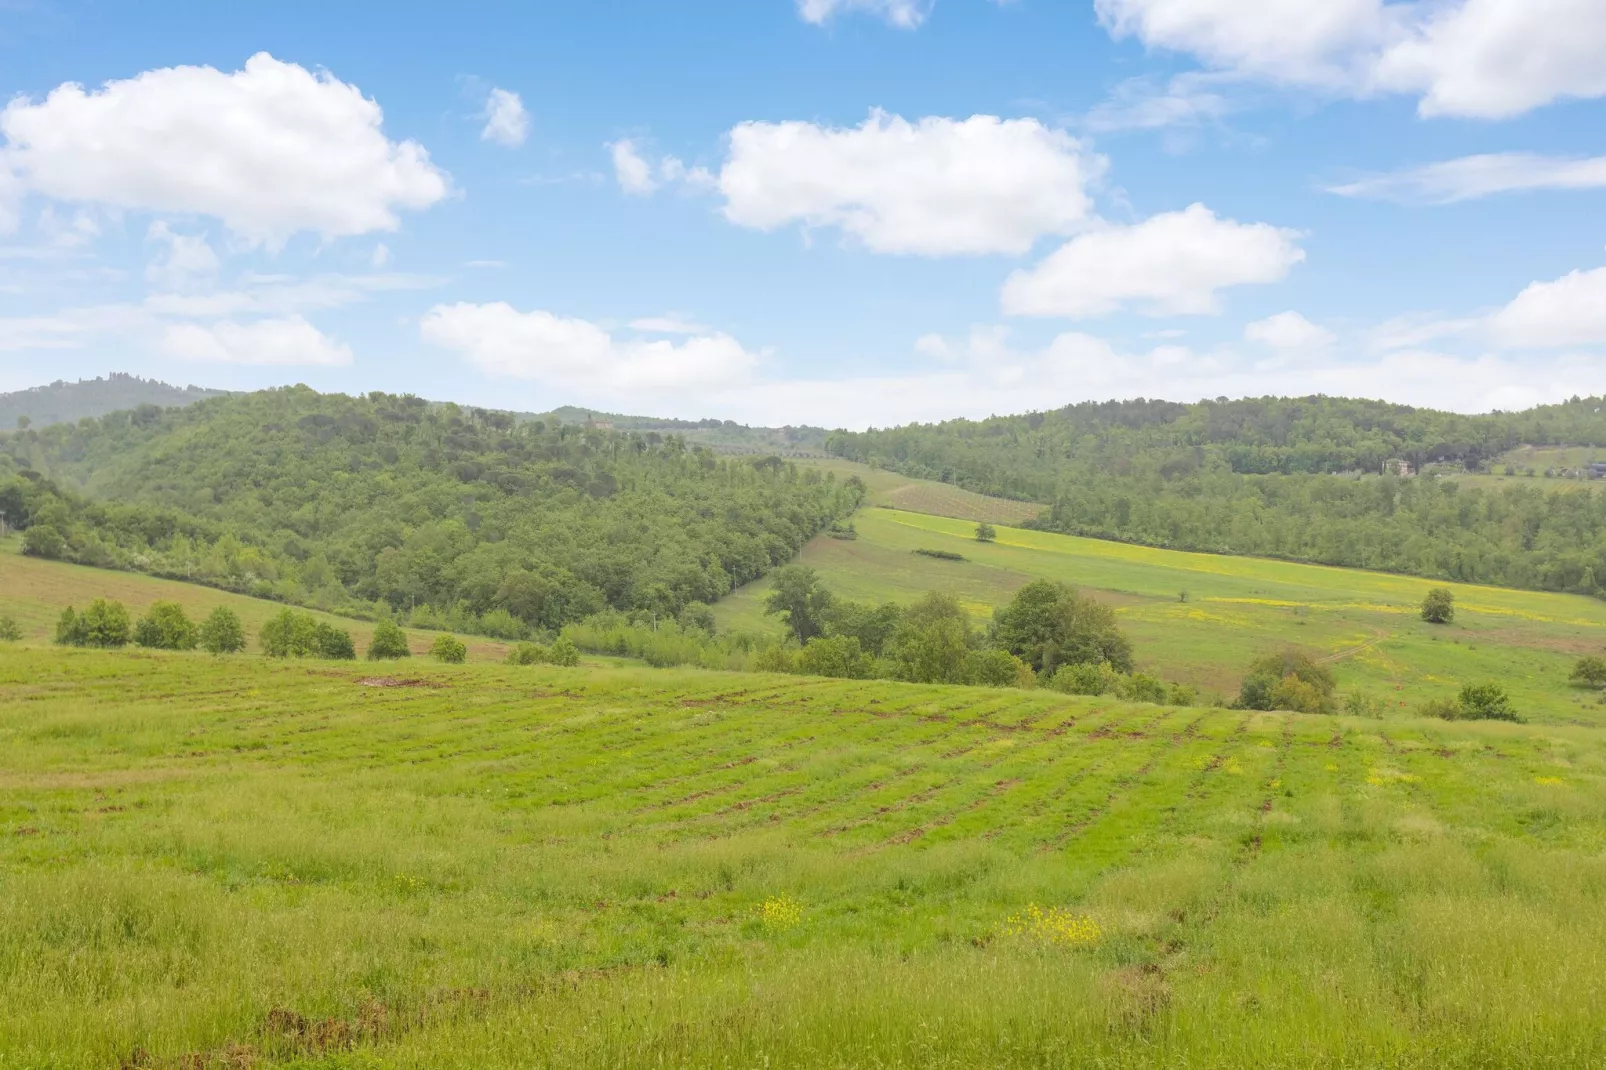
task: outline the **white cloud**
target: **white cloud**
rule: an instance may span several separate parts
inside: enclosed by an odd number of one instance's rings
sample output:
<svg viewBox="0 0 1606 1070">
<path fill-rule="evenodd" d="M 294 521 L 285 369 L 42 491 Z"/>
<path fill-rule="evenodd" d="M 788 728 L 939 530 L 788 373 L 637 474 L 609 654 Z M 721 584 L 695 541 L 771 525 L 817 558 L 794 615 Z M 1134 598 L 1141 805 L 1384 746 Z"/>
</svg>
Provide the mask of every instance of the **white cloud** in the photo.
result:
<svg viewBox="0 0 1606 1070">
<path fill-rule="evenodd" d="M 671 312 L 661 316 L 639 318 L 631 321 L 629 325 L 633 330 L 644 333 L 685 335 L 705 334 L 711 332 L 710 328 L 678 313 Z"/>
<path fill-rule="evenodd" d="M 1244 77 L 1355 97 L 1391 92 L 1415 95 L 1422 115 L 1506 118 L 1558 100 L 1606 96 L 1606 68 L 1598 59 L 1606 50 L 1606 6 L 1595 0 L 1321 0 L 1094 0 L 1100 22 L 1117 38 L 1134 37 L 1149 46 L 1192 54 L 1208 66 Z"/>
<path fill-rule="evenodd" d="M 1516 152 L 1468 156 L 1360 179 L 1328 188 L 1330 192 L 1346 196 L 1383 199 L 1411 203 L 1446 204 L 1508 192 L 1538 190 L 1580 190 L 1606 187 L 1606 156 L 1571 158 Z"/>
<path fill-rule="evenodd" d="M 797 0 L 798 13 L 807 22 L 818 25 L 826 22 L 836 15 L 850 11 L 861 11 L 881 17 L 891 25 L 911 29 L 919 26 L 929 14 L 935 0 Z"/>
<path fill-rule="evenodd" d="M 303 229 L 330 238 L 397 228 L 399 209 L 424 209 L 449 194 L 449 177 L 432 165 L 424 148 L 415 141 L 392 142 L 381 133 L 382 110 L 355 87 L 260 52 L 230 75 L 206 66 L 154 69 L 91 92 L 72 82 L 57 87 L 40 103 L 17 97 L 0 112 L 0 132 L 6 136 L 5 162 L 29 190 L 57 200 L 217 218 L 244 241 L 276 246 Z"/>
<path fill-rule="evenodd" d="M 1003 288 L 1002 301 L 1006 315 L 1091 317 L 1129 306 L 1147 314 L 1209 314 L 1219 311 L 1218 291 L 1227 287 L 1279 281 L 1305 257 L 1296 232 L 1261 223 L 1245 224 L 1221 218 L 1197 203 L 1182 211 L 1159 214 L 1132 226 L 1110 226 L 1078 236 L 1032 268 L 1013 272 Z"/>
<path fill-rule="evenodd" d="M 658 182 L 654 177 L 652 165 L 643 157 L 632 139 L 621 139 L 608 145 L 611 155 L 617 181 L 626 193 L 643 196 L 652 194 L 658 187 Z"/>
<path fill-rule="evenodd" d="M 165 221 L 157 220 L 148 228 L 147 241 L 163 243 L 166 247 L 147 267 L 146 276 L 149 281 L 173 287 L 184 287 L 194 280 L 215 274 L 220 265 L 219 259 L 204 235 L 190 235 L 173 231 Z"/>
<path fill-rule="evenodd" d="M 1220 76 L 1186 71 L 1159 85 L 1149 78 L 1130 78 L 1118 84 L 1106 100 L 1089 111 L 1080 124 L 1084 128 L 1095 133 L 1128 130 L 1154 130 L 1172 127 L 1198 126 L 1219 121 L 1232 110 L 1232 104 L 1220 90 Z"/>
<path fill-rule="evenodd" d="M 1105 162 L 1068 134 L 1030 119 L 1005 120 L 982 114 L 963 120 L 928 116 L 914 123 L 876 110 L 857 128 L 830 128 L 807 122 L 744 122 L 730 131 L 730 155 L 718 178 L 726 217 L 735 224 L 767 231 L 797 222 L 810 227 L 837 227 L 876 252 L 932 255 L 1026 253 L 1041 236 L 1071 233 L 1086 222 L 1092 208 L 1085 188 L 1102 174 Z"/>
<path fill-rule="evenodd" d="M 293 315 L 284 318 L 260 320 L 246 324 L 225 320 L 208 326 L 190 323 L 169 325 L 165 330 L 160 345 L 163 352 L 172 357 L 196 361 L 250 365 L 342 365 L 352 363 L 352 352 L 347 346 L 334 342 L 301 316 Z"/>
<path fill-rule="evenodd" d="M 1606 267 L 1588 271 L 1574 271 L 1554 281 L 1532 283 L 1510 303 L 1490 317 L 1488 325 L 1491 336 L 1500 345 L 1513 349 L 1554 348 L 1573 346 L 1606 345 Z"/>
<path fill-rule="evenodd" d="M 20 205 L 25 192 L 20 178 L 12 171 L 4 154 L 0 152 L 0 235 L 7 235 L 16 230 L 20 222 Z"/>
<path fill-rule="evenodd" d="M 376 244 L 370 257 L 370 265 L 376 270 L 382 269 L 389 263 L 392 254 L 387 244 L 382 242 Z"/>
<path fill-rule="evenodd" d="M 491 88 L 483 110 L 484 126 L 481 132 L 482 139 L 492 141 L 507 147 L 517 147 L 525 142 L 531 121 L 519 95 L 514 92 L 498 88 Z"/>
<path fill-rule="evenodd" d="M 1244 334 L 1248 341 L 1260 344 L 1284 354 L 1314 354 L 1327 350 L 1337 341 L 1334 333 L 1312 322 L 1298 312 L 1286 311 L 1246 325 Z"/>
<path fill-rule="evenodd" d="M 491 375 L 536 381 L 566 388 L 592 398 L 610 391 L 628 394 L 645 391 L 692 391 L 741 383 L 749 378 L 758 360 L 730 336 L 720 333 L 691 336 L 678 343 L 662 340 L 619 340 L 594 323 L 541 311 L 521 312 L 501 303 L 437 305 L 423 319 L 420 332 L 426 341 L 459 354 Z"/>
</svg>

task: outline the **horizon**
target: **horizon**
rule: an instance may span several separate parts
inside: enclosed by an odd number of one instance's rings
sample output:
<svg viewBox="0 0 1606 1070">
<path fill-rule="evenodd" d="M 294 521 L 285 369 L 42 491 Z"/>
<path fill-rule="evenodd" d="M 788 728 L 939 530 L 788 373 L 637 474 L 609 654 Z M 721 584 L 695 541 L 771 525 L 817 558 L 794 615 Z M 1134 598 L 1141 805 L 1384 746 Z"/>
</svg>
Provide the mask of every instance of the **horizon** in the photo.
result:
<svg viewBox="0 0 1606 1070">
<path fill-rule="evenodd" d="M 1516 411 L 1600 392 L 1606 354 L 1606 165 L 1595 136 L 1606 87 L 1592 58 L 1606 51 L 1606 17 L 1580 0 L 1554 18 L 1513 0 L 1353 4 L 1318 24 L 1294 11 L 1276 19 L 1224 0 L 1181 12 L 1173 0 L 772 0 L 616 13 L 602 4 L 482 5 L 449 14 L 349 4 L 335 14 L 297 2 L 262 11 L 33 0 L 0 13 L 7 104 L 0 111 L 0 392 L 117 365 L 151 378 L 243 391 L 301 381 L 328 393 L 380 389 L 528 413 L 562 407 L 774 426 L 868 427 L 1035 411 L 1119 398 L 1360 397 L 1460 413 Z"/>
</svg>

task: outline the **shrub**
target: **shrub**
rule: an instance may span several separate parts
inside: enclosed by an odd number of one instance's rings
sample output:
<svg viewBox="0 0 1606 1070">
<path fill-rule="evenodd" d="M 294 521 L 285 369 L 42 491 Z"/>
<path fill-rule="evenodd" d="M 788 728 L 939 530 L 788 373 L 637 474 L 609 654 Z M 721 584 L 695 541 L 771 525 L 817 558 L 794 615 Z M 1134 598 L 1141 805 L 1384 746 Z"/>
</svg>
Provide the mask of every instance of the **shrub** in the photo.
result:
<svg viewBox="0 0 1606 1070">
<path fill-rule="evenodd" d="M 120 602 L 97 598 L 82 614 L 77 614 L 69 606 L 58 620 L 56 643 L 63 645 L 104 648 L 116 648 L 124 646 L 129 642 L 131 630 L 129 616 L 126 609 Z"/>
<path fill-rule="evenodd" d="M 135 643 L 141 647 L 171 650 L 190 650 L 196 647 L 198 639 L 195 626 L 179 603 L 167 601 L 155 602 L 134 628 L 133 637 Z"/>
<path fill-rule="evenodd" d="M 711 636 L 716 633 L 717 627 L 712 608 L 704 603 L 690 602 L 683 607 L 677 618 L 677 622 L 683 631 L 697 631 Z"/>
<path fill-rule="evenodd" d="M 1170 687 L 1165 701 L 1167 705 L 1179 707 L 1191 707 L 1199 704 L 1199 690 L 1191 685 L 1172 683 Z"/>
<path fill-rule="evenodd" d="M 1521 720 L 1505 690 L 1497 683 L 1491 683 L 1464 685 L 1459 697 L 1459 704 L 1463 718 L 1471 720 L 1499 720 L 1517 722 Z"/>
<path fill-rule="evenodd" d="M 318 622 L 315 631 L 315 649 L 319 657 L 331 660 L 356 660 L 355 644 L 349 632 L 323 622 Z"/>
<path fill-rule="evenodd" d="M 479 631 L 484 635 L 505 640 L 520 640 L 526 637 L 530 630 L 527 624 L 502 608 L 496 608 L 485 613 L 479 620 Z"/>
<path fill-rule="evenodd" d="M 1420 614 L 1422 620 L 1436 624 L 1450 624 L 1454 618 L 1454 595 L 1449 589 L 1438 587 L 1429 590 L 1421 606 Z"/>
<path fill-rule="evenodd" d="M 549 652 L 551 663 L 558 666 L 567 667 L 573 667 L 579 665 L 579 652 L 574 643 L 567 638 L 560 636 L 552 645 Z"/>
<path fill-rule="evenodd" d="M 1442 697 L 1427 700 L 1418 707 L 1419 716 L 1451 720 L 1462 720 L 1462 712 L 1460 704 L 1456 700 Z"/>
<path fill-rule="evenodd" d="M 9 642 L 18 642 L 24 637 L 21 629 L 12 616 L 0 616 L 0 641 Z"/>
<path fill-rule="evenodd" d="M 775 645 L 760 650 L 753 660 L 753 671 L 760 672 L 791 673 L 797 671 L 798 652 L 796 648 L 780 645 Z"/>
<path fill-rule="evenodd" d="M 1590 655 L 1580 658 L 1575 665 L 1570 678 L 1572 682 L 1591 687 L 1599 687 L 1606 684 L 1606 658 Z"/>
<path fill-rule="evenodd" d="M 1051 688 L 1062 693 L 1089 696 L 1097 696 L 1113 691 L 1121 676 L 1107 663 L 1062 665 L 1048 682 Z"/>
<path fill-rule="evenodd" d="M 985 522 L 982 522 L 977 525 L 975 536 L 976 540 L 980 542 L 989 543 L 996 540 L 996 531 L 993 525 Z"/>
<path fill-rule="evenodd" d="M 548 648 L 532 642 L 520 642 L 510 650 L 506 660 L 508 664 L 523 666 L 545 663 L 550 660 L 550 653 Z"/>
<path fill-rule="evenodd" d="M 1330 669 L 1317 663 L 1302 651 L 1289 649 L 1280 653 L 1266 656 L 1253 662 L 1242 685 L 1237 706 L 1242 709 L 1269 710 L 1279 709 L 1300 712 L 1330 712 L 1335 683 Z"/>
<path fill-rule="evenodd" d="M 955 552 L 924 548 L 917 548 L 911 553 L 941 560 L 963 562 L 967 560 L 964 556 Z"/>
<path fill-rule="evenodd" d="M 227 607 L 219 606 L 199 626 L 197 637 L 200 648 L 214 655 L 241 652 L 247 647 L 243 626 L 237 614 Z"/>
<path fill-rule="evenodd" d="M 54 526 L 47 524 L 37 524 L 27 529 L 23 538 L 23 554 L 57 561 L 65 555 L 67 548 L 66 540 Z"/>
<path fill-rule="evenodd" d="M 804 674 L 849 679 L 863 678 L 868 672 L 869 664 L 862 651 L 859 639 L 854 636 L 838 636 L 829 638 L 821 637 L 811 638 L 804 646 L 797 660 L 796 671 Z"/>
<path fill-rule="evenodd" d="M 311 615 L 286 608 L 263 624 L 259 632 L 258 640 L 265 655 L 281 658 L 313 656 L 318 650 L 317 621 Z"/>
<path fill-rule="evenodd" d="M 1029 666 L 1007 651 L 999 649 L 973 651 L 966 655 L 964 669 L 964 678 L 967 683 L 977 686 L 994 687 L 1028 687 L 1035 683 L 1035 677 Z"/>
<path fill-rule="evenodd" d="M 1167 696 L 1165 685 L 1157 678 L 1145 673 L 1136 673 L 1120 679 L 1116 683 L 1115 692 L 1118 697 L 1129 701 L 1164 704 Z"/>
<path fill-rule="evenodd" d="M 1348 715 L 1372 718 L 1380 718 L 1384 716 L 1387 707 L 1385 701 L 1361 692 L 1351 692 L 1345 697 L 1344 710 Z"/>
<path fill-rule="evenodd" d="M 438 636 L 433 642 L 430 652 L 433 657 L 444 663 L 459 664 L 466 661 L 467 648 L 465 644 L 455 636 L 447 634 Z"/>
<path fill-rule="evenodd" d="M 376 624 L 367 653 L 367 659 L 372 661 L 402 659 L 411 655 L 406 634 L 394 621 L 382 620 Z"/>
</svg>

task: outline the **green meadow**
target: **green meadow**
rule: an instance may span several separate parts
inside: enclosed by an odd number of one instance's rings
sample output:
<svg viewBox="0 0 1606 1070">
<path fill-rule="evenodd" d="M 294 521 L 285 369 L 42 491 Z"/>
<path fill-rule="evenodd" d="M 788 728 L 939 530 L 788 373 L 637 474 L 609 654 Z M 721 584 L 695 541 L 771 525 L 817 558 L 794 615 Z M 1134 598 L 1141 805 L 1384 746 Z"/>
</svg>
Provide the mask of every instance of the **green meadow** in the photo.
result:
<svg viewBox="0 0 1606 1070">
<path fill-rule="evenodd" d="M 1428 698 L 1453 696 L 1463 684 L 1497 680 L 1508 689 L 1524 717 L 1546 723 L 1606 724 L 1606 711 L 1596 693 L 1569 686 L 1568 676 L 1578 656 L 1606 652 L 1606 603 L 1588 597 L 1445 583 L 1412 577 L 1253 558 L 1188 553 L 998 526 L 996 543 L 979 543 L 970 521 L 880 507 L 855 514 L 856 540 L 816 538 L 801 556 L 836 594 L 855 600 L 911 602 L 930 589 L 953 591 L 981 618 L 1008 600 L 1016 589 L 1035 578 L 1062 580 L 1114 603 L 1122 626 L 1133 639 L 1141 668 L 1230 699 L 1253 658 L 1291 644 L 1309 650 L 1330 663 L 1342 692 L 1361 691 L 1405 716 Z M 768 583 L 759 580 L 716 606 L 721 626 L 756 629 L 778 627 L 762 610 Z M 1432 626 L 1418 619 L 1422 597 L 1434 585 L 1454 591 L 1458 612 L 1452 626 Z M 916 554 L 918 548 L 959 553 L 965 561 L 943 560 Z"/>
<path fill-rule="evenodd" d="M 0 659 L 0 1067 L 1542 1067 L 1599 1065 L 1606 1057 L 1606 753 L 1599 731 L 1574 727 L 1372 720 L 1137 706 L 1043 693 L 631 668 L 373 666 L 8 645 Z"/>
</svg>

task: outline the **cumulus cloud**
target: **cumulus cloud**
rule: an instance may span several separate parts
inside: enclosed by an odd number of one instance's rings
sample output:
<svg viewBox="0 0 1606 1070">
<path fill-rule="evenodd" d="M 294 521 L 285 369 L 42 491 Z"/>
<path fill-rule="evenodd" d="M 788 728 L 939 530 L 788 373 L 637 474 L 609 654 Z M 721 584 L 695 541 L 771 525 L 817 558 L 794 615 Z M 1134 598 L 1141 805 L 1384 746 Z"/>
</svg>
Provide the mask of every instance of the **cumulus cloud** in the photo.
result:
<svg viewBox="0 0 1606 1070">
<path fill-rule="evenodd" d="M 517 93 L 499 88 L 491 88 L 484 107 L 483 116 L 485 123 L 481 133 L 481 138 L 508 147 L 516 147 L 524 143 L 528 134 L 530 122 L 529 117 L 520 97 Z"/>
<path fill-rule="evenodd" d="M 540 310 L 524 312 L 502 302 L 487 304 L 460 303 L 433 307 L 420 323 L 424 340 L 460 355 L 491 375 L 541 382 L 595 395 L 598 391 L 634 392 L 652 390 L 680 391 L 731 385 L 748 380 L 759 359 L 728 335 L 718 332 L 687 337 L 678 343 L 666 340 L 618 339 L 597 324 Z"/>
<path fill-rule="evenodd" d="M 1282 354 L 1300 354 L 1319 353 L 1331 347 L 1336 341 L 1336 336 L 1330 331 L 1312 322 L 1300 313 L 1290 310 L 1247 324 L 1244 334 L 1247 340 L 1267 347 Z"/>
<path fill-rule="evenodd" d="M 1473 155 L 1360 179 L 1328 188 L 1329 192 L 1352 197 L 1381 199 L 1409 203 L 1447 204 L 1509 192 L 1540 190 L 1580 190 L 1606 187 L 1606 156 L 1571 158 L 1516 152 Z"/>
<path fill-rule="evenodd" d="M 672 312 L 661 316 L 645 317 L 632 320 L 629 325 L 633 330 L 646 333 L 685 335 L 708 334 L 711 329 L 681 314 Z"/>
<path fill-rule="evenodd" d="M 193 280 L 214 274 L 220 266 L 219 259 L 204 235 L 191 235 L 173 231 L 165 221 L 155 221 L 148 230 L 146 240 L 161 244 L 164 248 L 148 266 L 146 272 L 147 279 L 156 283 L 179 288 L 186 286 Z"/>
<path fill-rule="evenodd" d="M 234 73 L 193 66 L 156 69 L 88 91 L 74 82 L 61 85 L 39 102 L 17 97 L 0 112 L 0 132 L 6 139 L 0 173 L 10 170 L 27 189 L 55 200 L 214 217 L 245 242 L 277 246 L 301 230 L 332 238 L 397 228 L 399 210 L 427 208 L 449 194 L 449 177 L 430 162 L 427 151 L 415 141 L 392 142 L 381 132 L 382 109 L 353 86 L 259 52 Z"/>
<path fill-rule="evenodd" d="M 892 25 L 910 29 L 918 27 L 930 13 L 935 0 L 797 0 L 798 13 L 807 22 L 820 25 L 837 15 L 851 11 L 861 11 L 880 17 Z"/>
<path fill-rule="evenodd" d="M 1492 338 L 1503 347 L 1519 349 L 1606 345 L 1606 267 L 1588 271 L 1574 271 L 1554 281 L 1531 283 L 1511 302 L 1490 317 L 1488 325 Z"/>
<path fill-rule="evenodd" d="M 249 365 L 342 365 L 352 363 L 352 354 L 349 347 L 331 340 L 300 315 L 241 324 L 233 321 L 222 321 L 208 325 L 189 323 L 171 325 L 166 328 L 159 347 L 166 355 L 192 361 Z"/>
<path fill-rule="evenodd" d="M 1005 120 L 984 114 L 961 120 L 931 116 L 914 122 L 876 110 L 857 128 L 835 128 L 802 121 L 741 123 L 729 133 L 729 156 L 717 179 L 726 217 L 735 224 L 766 231 L 795 223 L 810 227 L 835 227 L 877 252 L 927 255 L 1022 254 L 1044 235 L 1069 234 L 1085 223 L 1092 208 L 1086 188 L 1104 171 L 1105 162 L 1068 134 L 1031 119 Z"/>
<path fill-rule="evenodd" d="M 1094 0 L 1100 22 L 1117 38 L 1133 37 L 1152 47 L 1192 54 L 1208 66 L 1250 78 L 1356 97 L 1389 92 L 1416 95 L 1420 114 L 1498 119 L 1517 115 L 1557 100 L 1606 96 L 1606 69 L 1598 60 L 1606 48 L 1606 7 L 1594 0 L 1322 0 Z"/>
<path fill-rule="evenodd" d="M 1181 211 L 1160 214 L 1131 226 L 1106 226 L 1072 239 L 1037 265 L 1010 275 L 1001 297 L 1006 315 L 1083 317 L 1099 315 L 1130 307 L 1149 315 L 1208 314 L 1219 311 L 1218 291 L 1232 286 L 1279 281 L 1305 257 L 1296 232 L 1261 223 L 1245 224 L 1221 218 L 1199 203 Z"/>
<path fill-rule="evenodd" d="M 641 196 L 650 195 L 658 188 L 652 165 L 643 157 L 632 139 L 621 139 L 608 144 L 618 184 L 627 193 Z"/>
</svg>

